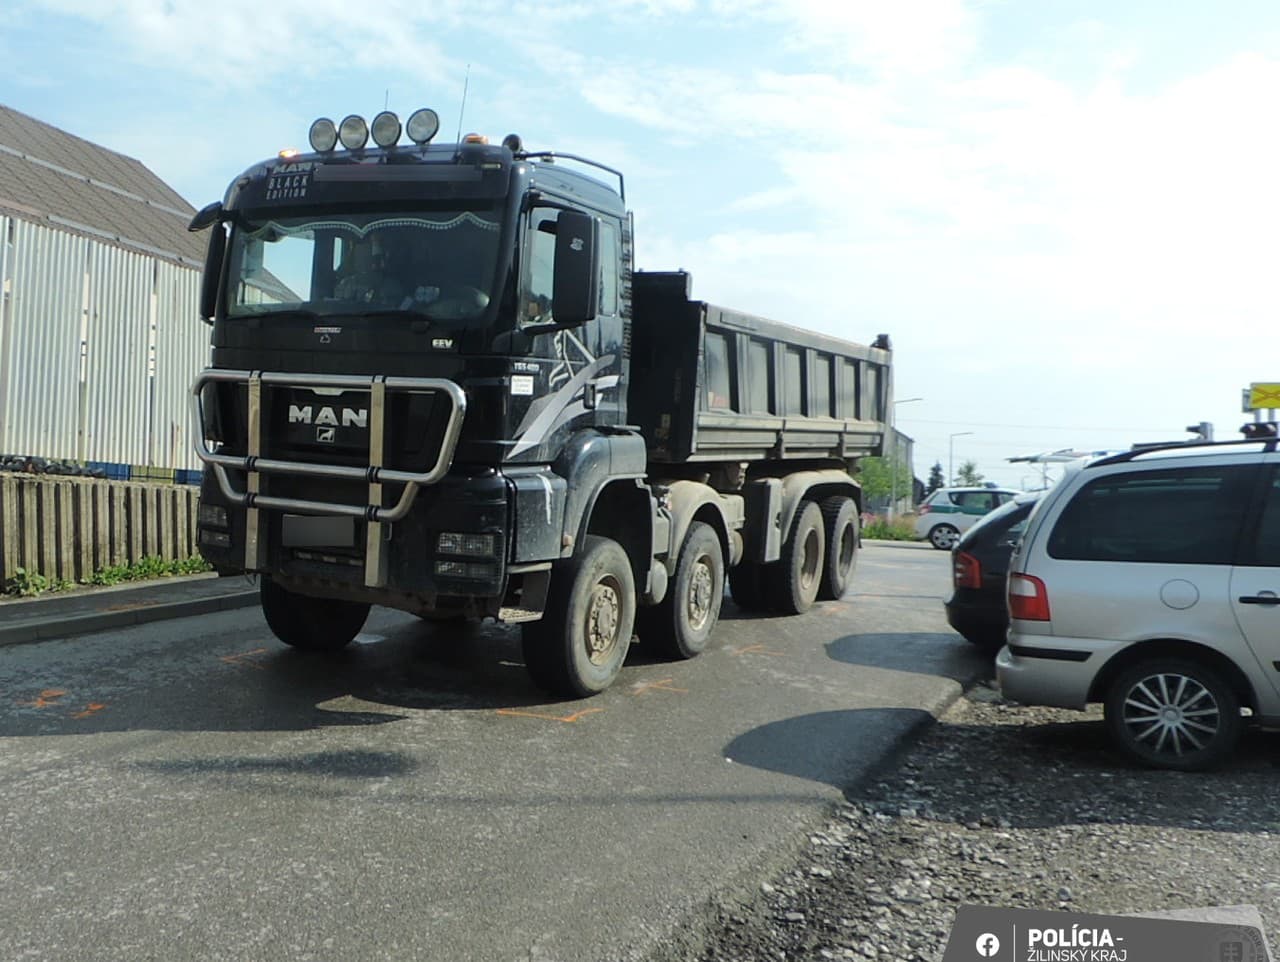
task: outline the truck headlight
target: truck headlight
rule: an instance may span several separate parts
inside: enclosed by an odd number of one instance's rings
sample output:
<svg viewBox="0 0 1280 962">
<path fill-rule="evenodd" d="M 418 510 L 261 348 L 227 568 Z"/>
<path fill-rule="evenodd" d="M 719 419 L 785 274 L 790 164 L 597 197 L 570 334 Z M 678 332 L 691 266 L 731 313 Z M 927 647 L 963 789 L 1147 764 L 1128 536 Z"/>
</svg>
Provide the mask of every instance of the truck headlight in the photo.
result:
<svg viewBox="0 0 1280 962">
<path fill-rule="evenodd" d="M 455 555 L 477 557 L 494 557 L 497 549 L 496 535 L 489 533 L 441 533 L 438 538 L 437 553 L 445 555 Z"/>
<path fill-rule="evenodd" d="M 228 527 L 228 515 L 226 509 L 220 506 L 200 503 L 198 510 L 198 525 L 225 529 Z"/>
</svg>

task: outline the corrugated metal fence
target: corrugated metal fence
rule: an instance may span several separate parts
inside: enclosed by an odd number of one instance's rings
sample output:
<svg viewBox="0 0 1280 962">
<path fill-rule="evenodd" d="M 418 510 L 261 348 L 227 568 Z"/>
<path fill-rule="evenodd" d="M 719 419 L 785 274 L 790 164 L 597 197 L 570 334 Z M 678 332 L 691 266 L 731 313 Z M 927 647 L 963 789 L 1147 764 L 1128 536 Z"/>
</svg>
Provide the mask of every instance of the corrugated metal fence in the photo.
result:
<svg viewBox="0 0 1280 962">
<path fill-rule="evenodd" d="M 83 581 L 105 566 L 134 564 L 149 556 L 179 561 L 196 555 L 196 516 L 199 491 L 189 486 L 70 478 L 57 480 L 8 474 L 0 476 L 0 585 L 7 585 L 19 567 L 50 579 Z"/>
<path fill-rule="evenodd" d="M 208 328 L 197 319 L 199 270 L 66 231 L 0 215 L 0 453 L 183 469 L 198 467 L 192 451 L 187 389 L 208 356 Z"/>
</svg>

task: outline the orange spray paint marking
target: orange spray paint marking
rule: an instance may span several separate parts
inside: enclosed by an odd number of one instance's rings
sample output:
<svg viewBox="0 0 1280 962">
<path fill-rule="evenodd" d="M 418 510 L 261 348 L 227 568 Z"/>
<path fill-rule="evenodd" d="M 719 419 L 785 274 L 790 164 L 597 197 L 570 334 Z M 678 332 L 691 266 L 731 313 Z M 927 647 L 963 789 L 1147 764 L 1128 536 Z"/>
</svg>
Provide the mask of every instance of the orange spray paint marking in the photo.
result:
<svg viewBox="0 0 1280 962">
<path fill-rule="evenodd" d="M 548 713 L 532 712 L 515 709 L 497 709 L 496 714 L 507 716 L 524 717 L 569 724 L 575 723 L 584 716 L 603 711 L 603 708 L 589 708 L 564 716 L 558 716 Z"/>
<path fill-rule="evenodd" d="M 17 705 L 24 707 L 33 707 L 39 709 L 49 707 L 54 704 L 57 700 L 66 694 L 65 690 L 53 689 L 47 689 L 40 692 L 39 696 L 34 701 L 18 702 Z"/>
<path fill-rule="evenodd" d="M 249 667 L 258 670 L 263 670 L 265 666 L 252 660 L 252 656 L 266 654 L 267 648 L 260 648 L 251 651 L 239 654 L 226 656 L 221 656 L 220 660 L 228 664 L 238 666 Z"/>
<path fill-rule="evenodd" d="M 79 712 L 73 713 L 70 717 L 74 719 L 82 719 L 87 718 L 105 709 L 107 705 L 103 703 L 91 703 L 87 705 L 85 709 Z"/>
<path fill-rule="evenodd" d="M 769 656 L 784 656 L 785 652 L 769 649 L 763 644 L 758 643 L 740 648 L 730 650 L 730 654 L 734 656 L 740 656 L 746 654 L 761 654 Z"/>
<path fill-rule="evenodd" d="M 643 683 L 638 683 L 632 686 L 632 693 L 636 696 L 640 696 L 652 691 L 664 691 L 678 693 L 687 693 L 687 689 L 679 688 L 672 685 L 673 679 L 667 678 L 655 682 Z"/>
</svg>

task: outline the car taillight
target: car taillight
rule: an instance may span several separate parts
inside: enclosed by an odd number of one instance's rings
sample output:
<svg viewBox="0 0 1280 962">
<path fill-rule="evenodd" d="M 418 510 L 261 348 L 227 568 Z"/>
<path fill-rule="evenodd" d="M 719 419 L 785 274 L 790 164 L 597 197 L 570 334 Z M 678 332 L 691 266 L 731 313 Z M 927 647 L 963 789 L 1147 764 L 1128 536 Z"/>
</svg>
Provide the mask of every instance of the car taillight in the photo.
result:
<svg viewBox="0 0 1280 962">
<path fill-rule="evenodd" d="M 1042 621 L 1046 622 L 1050 620 L 1050 611 L 1046 587 L 1043 581 L 1033 576 L 1011 573 L 1008 582 L 1007 596 L 1010 618 L 1028 621 Z"/>
<path fill-rule="evenodd" d="M 977 558 L 966 552 L 955 552 L 953 559 L 953 580 L 955 588 L 969 588 L 976 589 L 982 587 L 982 577 L 981 564 Z"/>
<path fill-rule="evenodd" d="M 921 504 L 918 508 L 918 514 L 923 515 L 929 513 L 932 507 L 928 504 Z"/>
</svg>

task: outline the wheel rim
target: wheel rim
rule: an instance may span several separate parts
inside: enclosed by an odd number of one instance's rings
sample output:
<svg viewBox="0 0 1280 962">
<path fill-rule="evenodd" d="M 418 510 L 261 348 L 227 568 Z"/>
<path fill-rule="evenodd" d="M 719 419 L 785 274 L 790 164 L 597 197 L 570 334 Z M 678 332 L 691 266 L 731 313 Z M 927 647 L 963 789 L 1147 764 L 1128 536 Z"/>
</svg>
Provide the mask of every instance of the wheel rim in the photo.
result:
<svg viewBox="0 0 1280 962">
<path fill-rule="evenodd" d="M 588 658 L 592 664 L 598 666 L 608 661 L 611 653 L 618 643 L 621 606 L 621 587 L 615 579 L 608 578 L 599 582 L 593 589 L 587 609 L 586 641 Z"/>
<path fill-rule="evenodd" d="M 944 549 L 949 549 L 953 547 L 958 539 L 958 532 L 949 527 L 940 527 L 933 530 L 931 537 L 932 542 L 938 547 Z"/>
<path fill-rule="evenodd" d="M 1197 752 L 1205 749 L 1218 733 L 1222 723 L 1221 710 L 1211 691 L 1193 677 L 1175 673 L 1159 673 L 1139 680 L 1127 692 L 1123 707 L 1123 724 L 1132 743 L 1155 754 L 1180 757 L 1189 751 Z"/>
<path fill-rule="evenodd" d="M 816 587 L 819 572 L 821 551 L 821 539 L 820 532 L 811 528 L 806 534 L 803 545 L 800 573 L 800 584 L 805 593 Z"/>
<path fill-rule="evenodd" d="M 692 630 L 699 631 L 705 627 L 711 616 L 714 581 L 714 572 L 708 556 L 704 554 L 697 559 L 692 568 L 687 597 L 687 612 L 689 624 Z"/>
</svg>

